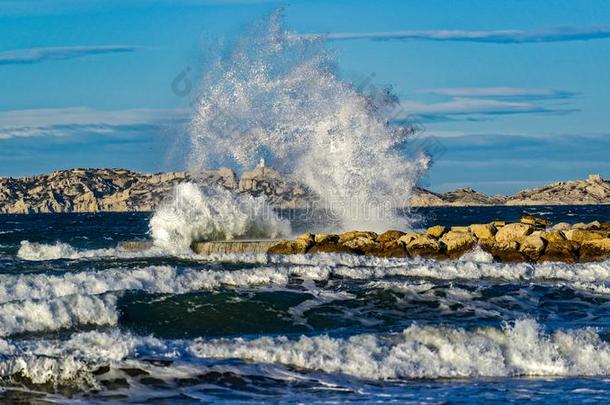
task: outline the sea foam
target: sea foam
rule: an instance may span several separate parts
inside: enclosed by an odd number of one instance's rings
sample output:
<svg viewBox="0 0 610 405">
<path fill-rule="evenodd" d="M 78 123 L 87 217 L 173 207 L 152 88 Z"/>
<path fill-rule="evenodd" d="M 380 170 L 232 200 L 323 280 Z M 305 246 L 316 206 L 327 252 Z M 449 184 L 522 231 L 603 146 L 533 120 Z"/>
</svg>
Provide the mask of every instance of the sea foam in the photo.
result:
<svg viewBox="0 0 610 405">
<path fill-rule="evenodd" d="M 225 189 L 214 187 L 201 188 L 194 183 L 184 183 L 176 186 L 171 200 L 159 208 L 154 214 L 150 221 L 150 229 L 155 245 L 163 248 L 170 252 L 188 252 L 192 242 L 198 241 L 221 240 L 229 240 L 237 238 L 275 238 L 279 236 L 286 236 L 290 234 L 290 225 L 288 221 L 280 219 L 270 206 L 266 204 L 262 197 L 257 198 L 250 196 L 239 195 Z"/>
<path fill-rule="evenodd" d="M 163 340 L 148 336 L 138 336 L 116 330 L 73 333 L 68 340 L 0 340 L 0 378 L 7 379 L 18 376 L 35 384 L 75 384 L 99 387 L 99 368 L 107 367 L 111 376 L 122 368 L 141 369 L 148 375 L 161 377 L 168 381 L 172 378 L 194 377 L 203 373 L 206 367 L 192 359 L 236 359 L 268 366 L 263 369 L 265 373 L 272 372 L 274 367 L 317 372 L 327 374 L 339 374 L 370 380 L 401 380 L 405 379 L 539 376 L 549 377 L 570 376 L 610 376 L 610 345 L 592 328 L 547 332 L 535 320 L 523 319 L 501 328 L 488 327 L 468 329 L 439 326 L 412 325 L 399 333 L 385 334 L 362 334 L 345 337 L 332 337 L 324 335 L 290 338 L 285 336 L 250 339 L 236 338 L 181 340 Z M 145 359 L 166 359 L 172 364 L 158 367 Z M 240 365 L 233 361 L 230 366 L 232 372 L 240 373 Z M 189 361 L 189 367 L 182 367 L 185 361 Z M 248 373 L 257 372 L 250 367 Z"/>
</svg>

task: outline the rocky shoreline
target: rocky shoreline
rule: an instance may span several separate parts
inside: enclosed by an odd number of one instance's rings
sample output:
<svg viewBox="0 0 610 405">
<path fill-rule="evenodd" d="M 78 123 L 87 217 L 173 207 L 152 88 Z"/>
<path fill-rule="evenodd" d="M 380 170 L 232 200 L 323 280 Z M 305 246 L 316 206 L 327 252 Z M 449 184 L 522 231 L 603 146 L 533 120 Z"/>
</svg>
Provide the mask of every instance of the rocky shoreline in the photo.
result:
<svg viewBox="0 0 610 405">
<path fill-rule="evenodd" d="M 421 232 L 404 232 L 396 230 L 390 230 L 380 234 L 368 231 L 352 231 L 339 234 L 316 234 L 306 233 L 293 240 L 283 240 L 276 243 L 266 251 L 270 254 L 290 254 L 345 253 L 383 257 L 420 257 L 438 259 L 456 259 L 478 247 L 493 256 L 495 260 L 503 262 L 563 262 L 570 263 L 600 261 L 610 259 L 610 222 L 595 221 L 587 224 L 581 223 L 572 225 L 565 223 L 552 224 L 546 220 L 530 216 L 523 216 L 519 222 L 509 223 L 503 221 L 465 226 L 444 227 L 439 225 L 431 227 Z"/>
<path fill-rule="evenodd" d="M 75 169 L 59 171 L 43 175 L 18 178 L 0 177 L 0 213 L 19 214 L 38 213 L 120 212 L 154 211 L 166 198 L 170 197 L 175 185 L 186 182 L 194 182 L 203 186 L 221 186 L 236 193 L 264 197 L 271 206 L 281 209 L 305 209 L 317 198 L 299 180 L 299 174 L 286 175 L 263 165 L 237 176 L 231 169 L 225 168 L 197 173 L 175 172 L 148 174 L 135 172 L 124 169 Z M 556 183 L 508 196 L 488 196 L 469 188 L 465 188 L 445 193 L 436 193 L 417 187 L 409 199 L 403 203 L 405 207 L 451 206 L 554 205 L 610 204 L 610 182 L 597 175 L 592 175 L 584 180 Z"/>
</svg>

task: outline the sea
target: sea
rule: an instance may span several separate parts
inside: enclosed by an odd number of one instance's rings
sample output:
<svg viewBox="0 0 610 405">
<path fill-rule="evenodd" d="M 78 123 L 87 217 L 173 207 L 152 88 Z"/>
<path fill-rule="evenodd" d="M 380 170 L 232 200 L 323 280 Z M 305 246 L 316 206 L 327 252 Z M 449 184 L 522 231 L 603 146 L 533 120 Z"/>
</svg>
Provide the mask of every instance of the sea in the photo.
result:
<svg viewBox="0 0 610 405">
<path fill-rule="evenodd" d="M 562 264 L 497 263 L 486 253 L 476 249 L 457 260 L 439 261 L 414 258 L 379 258 L 340 254 L 279 256 L 246 254 L 205 256 L 154 249 L 137 252 L 116 248 L 119 241 L 150 239 L 150 213 L 103 213 L 91 214 L 0 215 L 0 403 L 140 403 L 167 404 L 216 403 L 385 403 L 606 402 L 610 391 L 610 263 Z M 525 213 L 567 223 L 610 220 L 610 206 L 561 206 L 557 207 L 449 207 L 420 209 L 403 214 L 415 219 L 414 227 L 482 223 L 497 219 L 513 221 Z M 305 225 L 292 223 L 293 232 L 305 231 Z"/>
</svg>

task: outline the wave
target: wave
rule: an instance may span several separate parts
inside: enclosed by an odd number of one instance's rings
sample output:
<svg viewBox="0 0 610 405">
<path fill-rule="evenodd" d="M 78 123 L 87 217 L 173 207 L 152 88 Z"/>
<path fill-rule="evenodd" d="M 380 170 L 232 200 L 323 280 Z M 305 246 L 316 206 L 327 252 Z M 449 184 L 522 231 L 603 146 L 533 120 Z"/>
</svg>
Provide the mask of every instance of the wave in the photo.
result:
<svg viewBox="0 0 610 405">
<path fill-rule="evenodd" d="M 413 325 L 396 334 L 362 334 L 343 338 L 326 336 L 264 337 L 249 340 L 241 338 L 180 340 L 161 340 L 151 336 L 143 337 L 119 331 L 73 333 L 68 340 L 0 341 L 0 376 L 4 381 L 18 376 L 35 384 L 84 384 L 96 387 L 105 373 L 98 371 L 106 366 L 110 376 L 120 375 L 121 369 L 142 369 L 147 376 L 161 376 L 166 383 L 173 378 L 201 375 L 207 367 L 201 361 L 236 359 L 261 365 L 269 365 L 263 369 L 265 374 L 273 373 L 273 367 L 335 375 L 340 374 L 366 380 L 390 380 L 452 378 L 538 376 L 551 377 L 580 376 L 610 376 L 610 345 L 593 329 L 562 330 L 546 333 L 541 325 L 530 319 L 523 319 L 501 328 L 478 328 L 470 330 L 449 327 Z M 240 373 L 240 364 L 231 361 L 230 370 Z M 155 362 L 146 359 L 166 360 L 164 367 L 157 367 Z M 256 372 L 249 365 L 247 373 Z M 293 379 L 297 374 L 284 374 Z"/>
<path fill-rule="evenodd" d="M 401 334 L 384 336 L 369 334 L 359 335 L 344 339 L 325 336 L 304 337 L 294 340 L 284 337 L 267 337 L 251 340 L 237 339 L 199 340 L 189 348 L 194 355 L 204 358 L 234 358 L 250 361 L 283 365 L 302 369 L 345 374 L 361 378 L 377 380 L 416 378 L 456 378 L 479 377 L 535 376 L 605 376 L 610 374 L 610 346 L 592 329 L 558 331 L 549 335 L 544 333 L 541 326 L 532 320 L 520 320 L 502 329 L 482 328 L 471 331 L 455 328 L 414 325 L 404 330 Z"/>
<path fill-rule="evenodd" d="M 198 241 L 221 240 L 229 240 L 237 238 L 275 238 L 279 236 L 286 236 L 290 234 L 290 226 L 288 221 L 281 219 L 265 201 L 262 197 L 257 197 L 238 195 L 222 188 L 209 187 L 202 190 L 194 183 L 184 183 L 176 186 L 171 200 L 162 206 L 155 212 L 150 221 L 150 229 L 155 245 L 160 246 L 170 252 L 188 252 L 192 243 Z"/>
<path fill-rule="evenodd" d="M 455 261 L 445 261 L 379 258 L 349 255 L 297 255 L 293 256 L 237 255 L 228 254 L 205 258 L 202 264 L 214 266 L 218 263 L 232 263 L 236 265 L 259 265 L 255 268 L 228 270 L 186 268 L 182 269 L 169 266 L 151 266 L 140 268 L 117 268 L 105 270 L 78 272 L 68 272 L 61 275 L 36 274 L 0 275 L 0 303 L 28 299 L 47 299 L 76 294 L 101 294 L 114 291 L 139 290 L 155 293 L 181 293 L 199 290 L 212 290 L 220 288 L 246 288 L 268 285 L 286 285 L 293 279 L 324 281 L 332 278 L 373 281 L 396 277 L 424 278 L 434 280 L 493 280 L 519 282 L 563 282 L 576 288 L 582 288 L 603 293 L 610 289 L 610 261 L 595 263 L 569 264 L 559 263 L 529 264 L 525 263 L 513 264 Z"/>
<path fill-rule="evenodd" d="M 370 85 L 369 77 L 359 84 L 342 81 L 336 71 L 332 54 L 326 49 L 322 39 L 309 39 L 287 33 L 282 26 L 280 13 L 275 13 L 267 24 L 242 37 L 235 47 L 205 68 L 191 126 L 189 168 L 193 172 L 228 164 L 241 168 L 251 167 L 261 158 L 267 158 L 277 168 L 286 173 L 298 173 L 299 177 L 320 199 L 321 207 L 331 211 L 345 229 L 363 228 L 381 230 L 407 227 L 409 219 L 396 213 L 393 207 L 402 206 L 420 174 L 427 169 L 429 159 L 424 152 L 408 154 L 405 150 L 414 128 L 394 124 L 397 116 L 406 117 L 396 96 L 387 88 L 377 89 Z"/>
<path fill-rule="evenodd" d="M 7 303 L 0 305 L 0 336 L 4 337 L 25 332 L 47 332 L 82 325 L 116 325 L 118 318 L 116 306 L 117 298 L 112 295 L 106 295 L 101 297 L 78 294 L 49 300 L 29 300 Z"/>
</svg>

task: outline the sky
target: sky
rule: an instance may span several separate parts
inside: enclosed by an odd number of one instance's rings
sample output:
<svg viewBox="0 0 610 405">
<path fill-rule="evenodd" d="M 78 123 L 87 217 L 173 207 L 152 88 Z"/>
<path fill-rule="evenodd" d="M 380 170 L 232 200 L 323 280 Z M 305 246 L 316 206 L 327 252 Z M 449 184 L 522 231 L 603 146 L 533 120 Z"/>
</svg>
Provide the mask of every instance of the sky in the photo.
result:
<svg viewBox="0 0 610 405">
<path fill-rule="evenodd" d="M 491 194 L 506 194 L 552 182 L 585 178 L 591 172 L 610 179 L 610 2 L 603 0 L 575 1 L 403 0 L 296 0 L 290 1 L 222 0 L 0 0 L 0 176 L 25 176 L 74 167 L 120 167 L 149 172 L 184 169 L 184 137 L 190 113 L 184 96 L 174 87 L 177 79 L 186 77 L 195 83 L 215 40 L 231 41 L 243 34 L 249 26 L 282 7 L 286 30 L 301 35 L 325 35 L 337 61 L 338 75 L 352 82 L 370 77 L 375 86 L 391 86 L 400 99 L 403 118 L 420 130 L 413 141 L 432 153 L 433 165 L 420 184 L 440 193 L 466 186 Z"/>
</svg>

